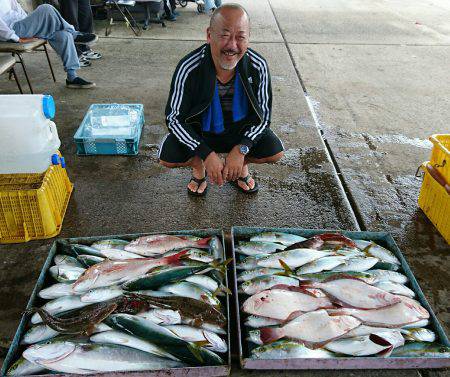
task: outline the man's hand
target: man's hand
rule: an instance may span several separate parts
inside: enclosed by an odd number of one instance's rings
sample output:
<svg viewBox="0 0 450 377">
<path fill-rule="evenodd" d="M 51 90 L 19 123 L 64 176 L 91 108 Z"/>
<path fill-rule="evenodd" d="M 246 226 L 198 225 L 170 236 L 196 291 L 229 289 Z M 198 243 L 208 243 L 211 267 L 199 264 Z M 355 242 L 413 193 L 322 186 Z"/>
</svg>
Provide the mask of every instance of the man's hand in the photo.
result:
<svg viewBox="0 0 450 377">
<path fill-rule="evenodd" d="M 225 183 L 223 179 L 222 174 L 224 167 L 223 161 L 215 152 L 211 152 L 207 157 L 204 162 L 206 172 L 209 177 L 211 182 L 221 186 Z"/>
<path fill-rule="evenodd" d="M 33 41 L 37 39 L 33 37 L 34 38 L 19 38 L 19 42 L 22 43 L 32 42 Z"/>
<path fill-rule="evenodd" d="M 225 166 L 223 170 L 223 179 L 226 181 L 233 181 L 237 180 L 240 176 L 244 165 L 245 156 L 239 151 L 239 145 L 236 145 L 229 153 L 226 159 Z"/>
</svg>

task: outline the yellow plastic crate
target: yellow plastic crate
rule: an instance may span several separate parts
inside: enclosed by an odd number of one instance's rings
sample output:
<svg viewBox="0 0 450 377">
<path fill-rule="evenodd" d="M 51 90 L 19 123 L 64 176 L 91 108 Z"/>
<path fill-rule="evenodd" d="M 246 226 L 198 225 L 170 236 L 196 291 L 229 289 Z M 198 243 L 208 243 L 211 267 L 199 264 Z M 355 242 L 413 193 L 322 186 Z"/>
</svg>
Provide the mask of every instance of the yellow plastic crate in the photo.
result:
<svg viewBox="0 0 450 377">
<path fill-rule="evenodd" d="M 44 239 L 54 237 L 60 233 L 63 220 L 73 187 L 67 175 L 66 170 L 59 165 L 49 167 L 45 173 L 39 174 L 10 174 L 0 175 L 0 243 L 13 243 L 26 242 L 33 239 Z"/>
<path fill-rule="evenodd" d="M 423 163 L 421 167 L 424 172 L 424 177 L 418 201 L 420 207 L 442 235 L 446 241 L 450 244 L 450 195 L 441 183 L 439 183 L 430 173 L 426 168 L 427 163 Z M 446 181 L 447 185 L 449 181 Z"/>
<path fill-rule="evenodd" d="M 450 182 L 450 134 L 435 134 L 428 139 L 433 143 L 433 147 L 430 160 L 430 164 L 437 169 L 442 176 L 443 176 L 447 183 Z"/>
</svg>

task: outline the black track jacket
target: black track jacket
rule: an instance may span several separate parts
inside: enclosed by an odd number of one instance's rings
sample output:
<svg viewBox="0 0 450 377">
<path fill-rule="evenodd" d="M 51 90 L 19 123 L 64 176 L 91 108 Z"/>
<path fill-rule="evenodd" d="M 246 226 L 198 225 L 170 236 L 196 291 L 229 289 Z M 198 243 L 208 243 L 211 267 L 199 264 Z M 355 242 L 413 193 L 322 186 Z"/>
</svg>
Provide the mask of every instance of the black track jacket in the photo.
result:
<svg viewBox="0 0 450 377">
<path fill-rule="evenodd" d="M 202 114 L 211 104 L 214 93 L 216 78 L 216 73 L 210 50 L 209 44 L 205 44 L 184 57 L 177 66 L 173 76 L 165 112 L 167 125 L 170 132 L 183 144 L 204 160 L 213 151 L 205 142 L 202 136 L 202 128 L 201 124 Z M 267 63 L 263 57 L 249 48 L 237 65 L 237 66 L 249 103 L 249 111 L 248 116 L 237 124 L 242 133 L 241 143 L 251 148 L 258 140 L 266 128 L 270 126 L 272 98 L 271 80 Z"/>
</svg>

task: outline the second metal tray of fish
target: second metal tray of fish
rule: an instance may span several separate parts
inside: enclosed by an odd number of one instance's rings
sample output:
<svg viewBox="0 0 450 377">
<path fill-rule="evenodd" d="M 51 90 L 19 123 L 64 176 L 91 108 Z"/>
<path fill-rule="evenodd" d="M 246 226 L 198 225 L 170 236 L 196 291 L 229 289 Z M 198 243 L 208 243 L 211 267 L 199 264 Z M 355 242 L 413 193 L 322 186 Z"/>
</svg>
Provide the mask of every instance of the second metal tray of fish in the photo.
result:
<svg viewBox="0 0 450 377">
<path fill-rule="evenodd" d="M 436 334 L 438 342 L 446 346 L 450 346 L 450 342 L 423 293 L 404 257 L 390 234 L 385 232 L 365 232 L 330 230 L 315 230 L 287 228 L 232 227 L 231 234 L 232 249 L 234 261 L 233 265 L 234 273 L 234 293 L 236 304 L 237 325 L 239 340 L 239 354 L 240 364 L 243 369 L 264 370 L 278 370 L 291 369 L 295 370 L 322 369 L 404 369 L 427 368 L 443 368 L 450 367 L 450 358 L 426 357 L 353 357 L 321 358 L 273 359 L 255 359 L 249 358 L 249 350 L 247 340 L 245 339 L 243 319 L 240 312 L 243 295 L 237 293 L 238 289 L 236 266 L 235 242 L 245 239 L 262 232 L 282 232 L 294 234 L 308 238 L 318 234 L 327 232 L 340 233 L 348 237 L 356 239 L 371 240 L 392 251 L 401 262 L 401 272 L 408 277 L 411 287 L 416 294 L 416 298 L 430 314 L 430 326 Z"/>
<path fill-rule="evenodd" d="M 119 238 L 127 240 L 132 240 L 142 236 L 157 234 L 188 235 L 200 237 L 216 236 L 220 239 L 223 248 L 222 259 L 226 259 L 224 234 L 222 230 L 212 229 L 206 230 L 186 230 L 151 233 L 115 235 L 61 239 L 56 240 L 52 245 L 26 308 L 29 309 L 38 305 L 43 300 L 38 297 L 38 292 L 48 284 L 52 279 L 49 275 L 48 270 L 52 265 L 54 256 L 61 248 L 63 242 L 83 244 L 89 245 L 96 241 L 114 238 Z M 226 308 L 225 313 L 227 317 L 227 339 L 228 351 L 225 358 L 225 364 L 218 366 L 206 366 L 178 368 L 133 372 L 114 372 L 96 373 L 96 375 L 125 376 L 134 376 L 138 377 L 142 376 L 157 377 L 161 376 L 186 377 L 204 377 L 226 376 L 230 374 L 231 356 L 230 347 L 229 298 L 227 294 L 224 299 Z M 8 369 L 18 358 L 23 350 L 23 346 L 20 345 L 20 341 L 26 329 L 26 327 L 30 319 L 30 315 L 23 314 L 12 343 L 2 366 L 1 373 L 2 376 L 6 375 Z M 37 376 L 69 376 L 72 374 L 40 374 Z M 225 284 L 228 289 L 228 277 L 226 273 L 225 278 Z"/>
</svg>

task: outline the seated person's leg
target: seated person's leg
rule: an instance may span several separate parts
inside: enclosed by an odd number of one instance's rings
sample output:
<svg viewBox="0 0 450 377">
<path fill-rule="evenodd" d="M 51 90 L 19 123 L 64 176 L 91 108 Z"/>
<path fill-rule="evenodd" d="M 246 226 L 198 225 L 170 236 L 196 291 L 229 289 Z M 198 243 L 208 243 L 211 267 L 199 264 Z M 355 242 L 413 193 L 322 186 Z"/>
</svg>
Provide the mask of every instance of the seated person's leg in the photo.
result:
<svg viewBox="0 0 450 377">
<path fill-rule="evenodd" d="M 91 88 L 95 86 L 95 84 L 82 79 L 83 78 L 78 77 L 76 72 L 80 67 L 77 53 L 75 47 L 73 35 L 66 31 L 62 30 L 54 33 L 54 35 L 48 41 L 52 47 L 61 58 L 63 62 L 64 68 L 67 74 L 66 86 L 70 88 Z"/>
<path fill-rule="evenodd" d="M 192 176 L 196 180 L 190 179 L 188 186 L 188 190 L 193 193 L 202 194 L 205 192 L 207 185 L 205 178 L 205 169 L 202 161 L 199 157 L 194 155 L 190 149 L 178 141 L 174 135 L 168 134 L 163 140 L 160 146 L 160 150 L 158 156 L 160 164 L 169 168 L 190 167 L 193 169 Z"/>
</svg>

